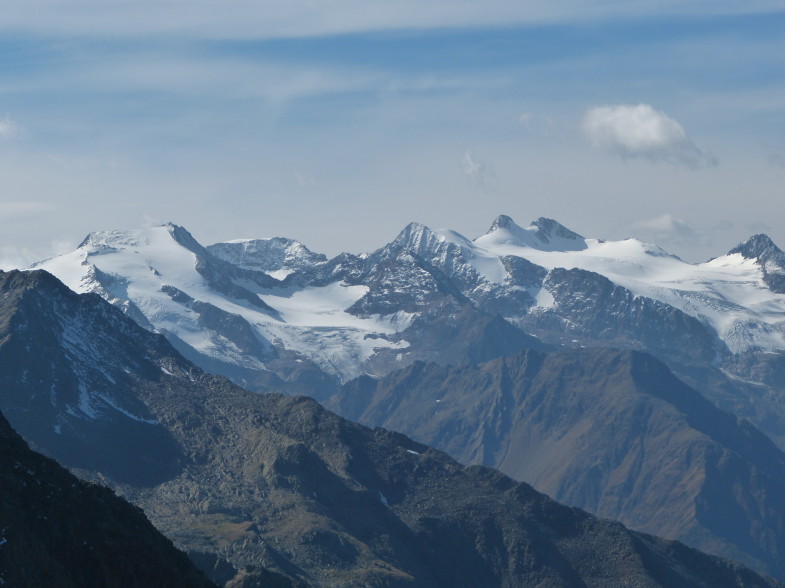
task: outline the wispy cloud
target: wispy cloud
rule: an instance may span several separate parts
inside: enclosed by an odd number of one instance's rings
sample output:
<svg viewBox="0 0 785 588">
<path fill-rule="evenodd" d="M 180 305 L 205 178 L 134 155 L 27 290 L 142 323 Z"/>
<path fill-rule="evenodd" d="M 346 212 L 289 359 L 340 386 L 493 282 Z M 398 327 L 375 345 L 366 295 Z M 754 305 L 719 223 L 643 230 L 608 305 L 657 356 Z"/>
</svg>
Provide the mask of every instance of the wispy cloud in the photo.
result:
<svg viewBox="0 0 785 588">
<path fill-rule="evenodd" d="M 697 147 L 688 136 L 681 124 L 664 113 L 647 104 L 636 105 L 615 105 L 594 107 L 587 111 L 582 122 L 582 128 L 586 136 L 595 147 L 614 153 L 624 158 L 643 158 L 655 162 L 666 162 L 695 169 L 716 165 L 714 156 Z"/>
<path fill-rule="evenodd" d="M 629 224 L 624 230 L 629 231 L 636 237 L 644 241 L 654 243 L 673 253 L 677 251 L 680 255 L 685 251 L 692 261 L 701 261 L 725 252 L 716 248 L 718 243 L 723 243 L 730 248 L 728 235 L 732 233 L 742 235 L 760 232 L 766 232 L 770 229 L 764 225 L 754 227 L 750 225 L 738 226 L 726 219 L 721 220 L 699 227 L 671 214 L 667 213 L 652 218 L 636 221 Z"/>
<path fill-rule="evenodd" d="M 30 248 L 16 245 L 6 245 L 0 246 L 0 270 L 7 271 L 15 269 L 26 269 L 38 261 L 67 253 L 74 250 L 77 242 L 72 240 L 55 240 L 50 242 L 48 246 L 34 248 Z"/>
<path fill-rule="evenodd" d="M 295 183 L 300 187 L 312 187 L 317 184 L 316 180 L 311 176 L 307 174 L 299 172 L 295 172 L 294 177 Z"/>
<path fill-rule="evenodd" d="M 14 121 L 9 117 L 5 117 L 4 119 L 0 120 L 0 138 L 11 138 L 19 135 L 23 128 Z"/>
<path fill-rule="evenodd" d="M 685 221 L 670 214 L 664 214 L 653 218 L 637 221 L 630 224 L 629 229 L 636 235 L 647 241 L 651 241 L 661 245 L 691 246 L 708 244 L 709 238 L 700 231 Z"/>
<path fill-rule="evenodd" d="M 479 188 L 486 189 L 491 188 L 496 178 L 496 173 L 492 166 L 488 163 L 480 159 L 471 151 L 464 151 L 461 163 L 464 174 L 469 178 L 473 185 Z"/>
</svg>

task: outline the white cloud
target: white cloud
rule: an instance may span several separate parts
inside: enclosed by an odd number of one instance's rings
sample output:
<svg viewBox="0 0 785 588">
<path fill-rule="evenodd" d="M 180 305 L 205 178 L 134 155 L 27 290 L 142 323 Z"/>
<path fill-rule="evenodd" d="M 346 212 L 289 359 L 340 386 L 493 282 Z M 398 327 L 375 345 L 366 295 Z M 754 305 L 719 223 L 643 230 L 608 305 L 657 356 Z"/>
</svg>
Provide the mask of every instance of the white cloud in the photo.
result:
<svg viewBox="0 0 785 588">
<path fill-rule="evenodd" d="M 8 117 L 7 117 L 0 121 L 0 137 L 5 138 L 11 138 L 16 136 L 21 133 L 21 128 L 18 124 Z"/>
<path fill-rule="evenodd" d="M 495 171 L 491 165 L 484 161 L 478 159 L 474 153 L 470 151 L 465 151 L 462 158 L 462 167 L 463 171 L 473 184 L 477 187 L 485 189 L 490 188 L 496 177 Z"/>
<path fill-rule="evenodd" d="M 705 238 L 699 231 L 682 219 L 677 218 L 670 214 L 664 214 L 653 218 L 634 222 L 630 224 L 630 229 L 637 234 L 643 234 L 654 238 L 653 240 L 658 243 L 663 241 L 694 245 L 695 244 L 703 244 Z"/>
<path fill-rule="evenodd" d="M 716 243 L 728 243 L 728 235 L 735 230 L 734 223 L 726 219 L 698 228 L 684 220 L 676 217 L 671 214 L 663 214 L 653 218 L 632 222 L 624 229 L 632 232 L 635 237 L 644 241 L 654 243 L 673 253 L 686 251 L 693 253 L 700 251 L 715 257 L 718 253 L 714 247 Z M 751 232 L 766 232 L 759 229 Z M 699 257 L 695 261 L 701 261 L 705 259 Z M 743 229 L 750 232 L 750 226 Z"/>
<path fill-rule="evenodd" d="M 15 245 L 4 245 L 0 246 L 0 270 L 7 271 L 15 269 L 24 269 L 28 268 L 33 264 L 39 261 L 67 253 L 75 249 L 78 242 L 73 240 L 60 239 L 50 242 L 48 247 L 41 247 L 31 248 Z"/>
<path fill-rule="evenodd" d="M 310 175 L 299 172 L 295 172 L 294 176 L 295 182 L 299 187 L 312 187 L 317 184 L 316 180 Z"/>
<path fill-rule="evenodd" d="M 594 107 L 588 110 L 582 121 L 582 129 L 589 140 L 596 148 L 615 153 L 624 158 L 642 158 L 657 162 L 661 161 L 694 169 L 716 165 L 716 159 L 710 154 L 697 147 L 687 135 L 682 125 L 664 113 L 647 104 L 636 105 L 615 105 Z"/>
<path fill-rule="evenodd" d="M 5 271 L 9 271 L 15 269 L 22 269 L 28 267 L 33 263 L 43 258 L 30 249 L 23 248 L 16 246 L 0 246 L 0 270 Z"/>
</svg>

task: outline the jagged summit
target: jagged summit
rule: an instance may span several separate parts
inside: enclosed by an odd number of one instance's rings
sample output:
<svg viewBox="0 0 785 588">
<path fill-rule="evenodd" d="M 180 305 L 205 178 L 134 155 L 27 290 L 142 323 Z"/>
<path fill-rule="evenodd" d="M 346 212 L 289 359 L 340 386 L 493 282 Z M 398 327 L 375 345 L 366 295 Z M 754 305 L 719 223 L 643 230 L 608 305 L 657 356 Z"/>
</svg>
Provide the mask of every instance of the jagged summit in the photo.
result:
<svg viewBox="0 0 785 588">
<path fill-rule="evenodd" d="M 728 256 L 737 253 L 748 259 L 761 259 L 765 260 L 773 256 L 782 256 L 783 252 L 777 246 L 767 234 L 755 234 L 746 241 L 738 245 L 729 251 Z"/>
<path fill-rule="evenodd" d="M 427 251 L 432 252 L 440 247 L 440 244 L 449 243 L 453 244 L 470 251 L 473 247 L 473 243 L 467 238 L 456 231 L 449 229 L 432 229 L 420 223 L 415 222 L 411 222 L 403 229 L 392 243 L 393 247 L 400 247 L 423 254 Z"/>
<path fill-rule="evenodd" d="M 407 224 L 399 233 L 393 241 L 393 243 L 402 243 L 409 242 L 414 237 L 419 235 L 428 234 L 432 232 L 430 228 L 421 223 L 413 221 Z"/>
<path fill-rule="evenodd" d="M 764 282 L 774 292 L 781 294 L 785 293 L 785 254 L 766 234 L 756 234 L 746 241 L 729 251 L 729 255 L 738 253 L 747 259 L 754 259 L 761 268 Z"/>
</svg>

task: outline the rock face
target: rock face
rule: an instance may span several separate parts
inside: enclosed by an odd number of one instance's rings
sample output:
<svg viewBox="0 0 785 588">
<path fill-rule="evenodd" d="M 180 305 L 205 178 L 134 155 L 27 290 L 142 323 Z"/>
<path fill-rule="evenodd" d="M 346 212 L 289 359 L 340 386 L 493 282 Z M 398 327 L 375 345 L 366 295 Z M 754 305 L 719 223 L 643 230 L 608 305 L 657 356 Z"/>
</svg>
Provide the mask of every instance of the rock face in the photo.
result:
<svg viewBox="0 0 785 588">
<path fill-rule="evenodd" d="M 278 279 L 282 279 L 291 274 L 320 263 L 327 262 L 326 256 L 311 251 L 304 245 L 294 240 L 278 237 L 266 239 L 256 239 L 242 240 L 216 244 L 206 247 L 208 251 L 215 256 L 236 266 L 245 269 L 265 272 Z"/>
<path fill-rule="evenodd" d="M 141 507 L 158 527 L 225 585 L 261 585 L 275 571 L 299 585 L 332 586 L 733 586 L 781 586 L 741 566 L 703 554 L 676 543 L 629 531 L 620 524 L 596 519 L 582 511 L 559 505 L 531 488 L 486 467 L 464 467 L 443 454 L 397 434 L 350 423 L 308 399 L 247 393 L 220 377 L 207 376 L 178 356 L 162 337 L 153 336 L 95 296 L 77 296 L 45 273 L 23 273 L 2 274 L 3 296 L 0 301 L 0 363 L 4 377 L 0 406 L 35 445 L 85 475 L 104 480 Z M 125 420 L 147 426 L 148 435 L 160 430 L 163 451 L 124 436 Z M 81 452 L 60 450 L 69 438 L 82 440 Z M 50 360 L 52 369 L 34 373 L 38 355 Z M 111 377 L 117 384 L 109 391 L 103 384 Z M 21 353 L 28 346 L 37 353 Z"/>
<path fill-rule="evenodd" d="M 559 501 L 583 508 L 599 516 L 620 520 L 633 528 L 677 539 L 712 553 L 738 559 L 781 578 L 785 577 L 785 499 L 779 489 L 785 486 L 785 456 L 770 440 L 748 423 L 721 411 L 678 379 L 660 362 L 644 353 L 601 349 L 545 353 L 531 351 L 478 365 L 455 368 L 419 363 L 377 380 L 366 377 L 350 383 L 326 405 L 349 419 L 396 430 L 445 451 L 461 461 L 496 467 L 514 478 L 528 482 Z"/>
<path fill-rule="evenodd" d="M 138 508 L 132 506 L 104 487 L 77 479 L 54 461 L 32 451 L 0 414 L 0 522 L 0 583 L 9 586 L 108 587 L 207 587 L 212 585 L 172 543 L 157 531 Z"/>
<path fill-rule="evenodd" d="M 772 291 L 779 293 L 785 293 L 785 253 L 777 247 L 771 239 L 765 234 L 757 234 L 731 250 L 728 255 L 740 254 L 746 259 L 754 260 L 760 267 L 763 273 L 763 280 Z"/>
</svg>

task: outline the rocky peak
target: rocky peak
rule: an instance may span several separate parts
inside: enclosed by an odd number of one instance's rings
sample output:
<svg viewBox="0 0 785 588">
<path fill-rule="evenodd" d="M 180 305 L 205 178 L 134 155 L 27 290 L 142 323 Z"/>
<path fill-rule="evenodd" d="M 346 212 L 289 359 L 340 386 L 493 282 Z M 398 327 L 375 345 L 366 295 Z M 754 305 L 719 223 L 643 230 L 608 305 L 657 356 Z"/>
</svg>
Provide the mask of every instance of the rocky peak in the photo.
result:
<svg viewBox="0 0 785 588">
<path fill-rule="evenodd" d="M 583 237 L 567 228 L 554 219 L 541 217 L 531 223 L 532 225 L 538 227 L 541 238 L 545 238 L 546 242 L 555 237 L 572 240 L 583 240 Z"/>
<path fill-rule="evenodd" d="M 415 243 L 418 243 L 429 238 L 433 233 L 429 227 L 417 222 L 411 222 L 399 233 L 392 243 L 405 246 L 410 246 Z"/>
<path fill-rule="evenodd" d="M 200 256 L 208 255 L 206 249 L 199 243 L 195 239 L 188 230 L 181 226 L 176 225 L 170 222 L 163 225 L 169 232 L 174 240 L 179 244 L 190 251 Z"/>
<path fill-rule="evenodd" d="M 214 255 L 241 268 L 267 272 L 290 272 L 327 261 L 326 255 L 315 253 L 298 241 L 292 239 L 280 237 L 258 239 L 245 239 L 218 243 L 208 246 L 207 250 Z"/>
<path fill-rule="evenodd" d="M 756 234 L 745 242 L 730 250 L 729 255 L 738 253 L 747 259 L 754 259 L 761 268 L 763 273 L 763 280 L 772 291 L 785 295 L 785 253 L 777 247 L 771 239 L 766 234 Z"/>
<path fill-rule="evenodd" d="M 728 252 L 729 255 L 738 253 L 747 259 L 759 259 L 764 261 L 773 256 L 782 256 L 783 252 L 779 249 L 769 236 L 765 234 L 756 234 L 743 243 L 739 244 Z"/>
<path fill-rule="evenodd" d="M 497 217 L 493 222 L 489 232 L 499 229 L 510 229 L 518 226 L 510 216 L 502 214 Z"/>
</svg>

